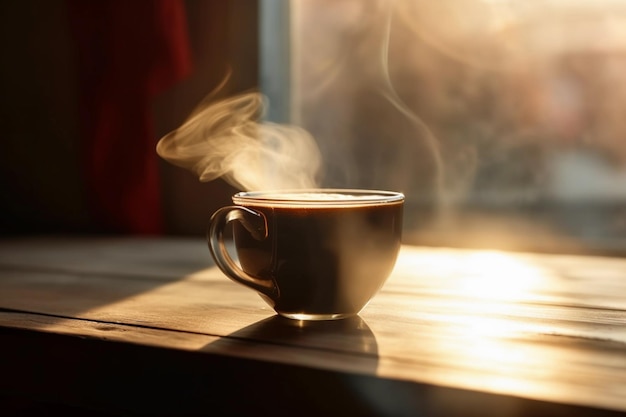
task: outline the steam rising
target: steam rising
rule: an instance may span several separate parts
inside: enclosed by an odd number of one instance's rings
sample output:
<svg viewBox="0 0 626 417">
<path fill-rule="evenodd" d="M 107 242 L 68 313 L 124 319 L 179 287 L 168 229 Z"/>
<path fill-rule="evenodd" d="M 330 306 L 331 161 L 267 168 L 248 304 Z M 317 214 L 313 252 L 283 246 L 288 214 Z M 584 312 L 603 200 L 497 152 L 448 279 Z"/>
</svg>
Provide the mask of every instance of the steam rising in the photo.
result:
<svg viewBox="0 0 626 417">
<path fill-rule="evenodd" d="M 191 115 L 183 125 L 160 140 L 157 146 L 157 153 L 168 162 L 195 172 L 201 181 L 205 182 L 221 177 L 235 187 L 246 190 L 298 188 L 316 188 L 321 164 L 320 152 L 312 136 L 305 130 L 294 126 L 271 123 L 262 121 L 265 105 L 264 97 L 259 92 L 249 92 L 213 102 L 211 94 Z"/>
<path fill-rule="evenodd" d="M 626 13 L 621 12 L 613 25 L 604 24 L 612 18 L 613 0 L 516 2 L 508 0 L 444 0 L 432 1 L 394 0 L 318 0 L 314 2 L 294 2 L 291 9 L 291 79 L 286 87 L 290 94 L 290 117 L 303 128 L 262 122 L 266 102 L 258 92 L 247 93 L 219 101 L 211 95 L 180 128 L 164 137 L 156 147 L 160 157 L 196 173 L 202 182 L 221 177 L 242 190 L 305 188 L 323 187 L 387 189 L 403 192 L 413 206 L 440 214 L 465 202 L 481 204 L 525 204 L 540 201 L 551 191 L 542 167 L 551 167 L 554 150 L 593 138 L 596 149 L 625 163 L 623 110 L 626 92 L 621 81 L 624 65 Z M 556 14 L 546 19 L 546 6 Z"/>
</svg>

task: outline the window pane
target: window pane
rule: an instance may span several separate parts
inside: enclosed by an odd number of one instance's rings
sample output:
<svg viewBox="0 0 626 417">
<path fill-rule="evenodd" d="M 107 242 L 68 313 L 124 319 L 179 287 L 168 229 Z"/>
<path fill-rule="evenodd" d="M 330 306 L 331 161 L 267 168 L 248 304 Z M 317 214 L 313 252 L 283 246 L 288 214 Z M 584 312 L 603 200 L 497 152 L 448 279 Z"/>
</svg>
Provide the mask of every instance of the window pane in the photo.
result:
<svg viewBox="0 0 626 417">
<path fill-rule="evenodd" d="M 613 0 L 551 0 L 527 2 L 503 0 L 378 1 L 374 0 L 299 0 L 289 2 L 289 40 L 290 82 L 284 87 L 289 91 L 291 120 L 311 132 L 318 142 L 324 158 L 323 186 L 383 188 L 403 191 L 407 197 L 405 241 L 412 243 L 558 251 L 562 252 L 593 251 L 626 252 L 626 81 L 626 2 Z"/>
</svg>

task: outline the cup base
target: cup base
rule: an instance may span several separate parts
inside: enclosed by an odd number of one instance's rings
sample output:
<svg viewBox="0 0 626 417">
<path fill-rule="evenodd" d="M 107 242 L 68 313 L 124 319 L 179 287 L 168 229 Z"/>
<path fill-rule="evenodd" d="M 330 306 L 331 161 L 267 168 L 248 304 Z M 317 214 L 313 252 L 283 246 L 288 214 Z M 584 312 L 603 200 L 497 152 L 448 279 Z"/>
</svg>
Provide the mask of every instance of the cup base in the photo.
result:
<svg viewBox="0 0 626 417">
<path fill-rule="evenodd" d="M 355 316 L 357 314 L 348 314 L 344 313 L 334 314 L 316 314 L 294 313 L 288 313 L 278 312 L 278 314 L 284 317 L 295 320 L 306 321 L 315 321 L 334 320 L 338 320 L 347 318 Z"/>
</svg>

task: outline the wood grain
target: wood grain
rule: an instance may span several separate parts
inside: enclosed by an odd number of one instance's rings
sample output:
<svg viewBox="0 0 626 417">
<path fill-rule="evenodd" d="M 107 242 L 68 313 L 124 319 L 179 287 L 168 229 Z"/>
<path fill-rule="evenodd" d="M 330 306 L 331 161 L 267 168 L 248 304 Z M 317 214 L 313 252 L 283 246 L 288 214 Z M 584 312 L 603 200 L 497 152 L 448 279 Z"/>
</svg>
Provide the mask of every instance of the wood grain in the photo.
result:
<svg viewBox="0 0 626 417">
<path fill-rule="evenodd" d="M 110 341 L 331 371 L 411 384 L 445 387 L 545 402 L 626 412 L 626 260 L 617 258 L 524 254 L 499 252 L 403 247 L 397 266 L 384 288 L 355 320 L 309 324 L 278 318 L 255 293 L 226 279 L 210 262 L 204 242 L 192 239 L 45 239 L 0 242 L 0 325 L 7 328 L 24 329 L 51 334 L 74 335 Z"/>
</svg>

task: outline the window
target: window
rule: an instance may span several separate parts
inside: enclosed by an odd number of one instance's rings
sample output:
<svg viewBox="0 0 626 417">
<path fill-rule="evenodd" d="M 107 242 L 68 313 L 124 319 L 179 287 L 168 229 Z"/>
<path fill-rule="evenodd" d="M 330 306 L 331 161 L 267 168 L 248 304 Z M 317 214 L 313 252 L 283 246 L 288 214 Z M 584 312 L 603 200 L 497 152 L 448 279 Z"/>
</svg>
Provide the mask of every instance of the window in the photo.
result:
<svg viewBox="0 0 626 417">
<path fill-rule="evenodd" d="M 508 0 L 377 1 L 373 0 L 278 0 L 261 2 L 261 88 L 269 98 L 271 120 L 296 124 L 308 130 L 318 142 L 324 162 L 323 186 L 401 190 L 407 195 L 405 241 L 409 243 L 565 252 L 626 253 L 626 33 L 626 0 L 550 0 L 527 2 Z"/>
</svg>

